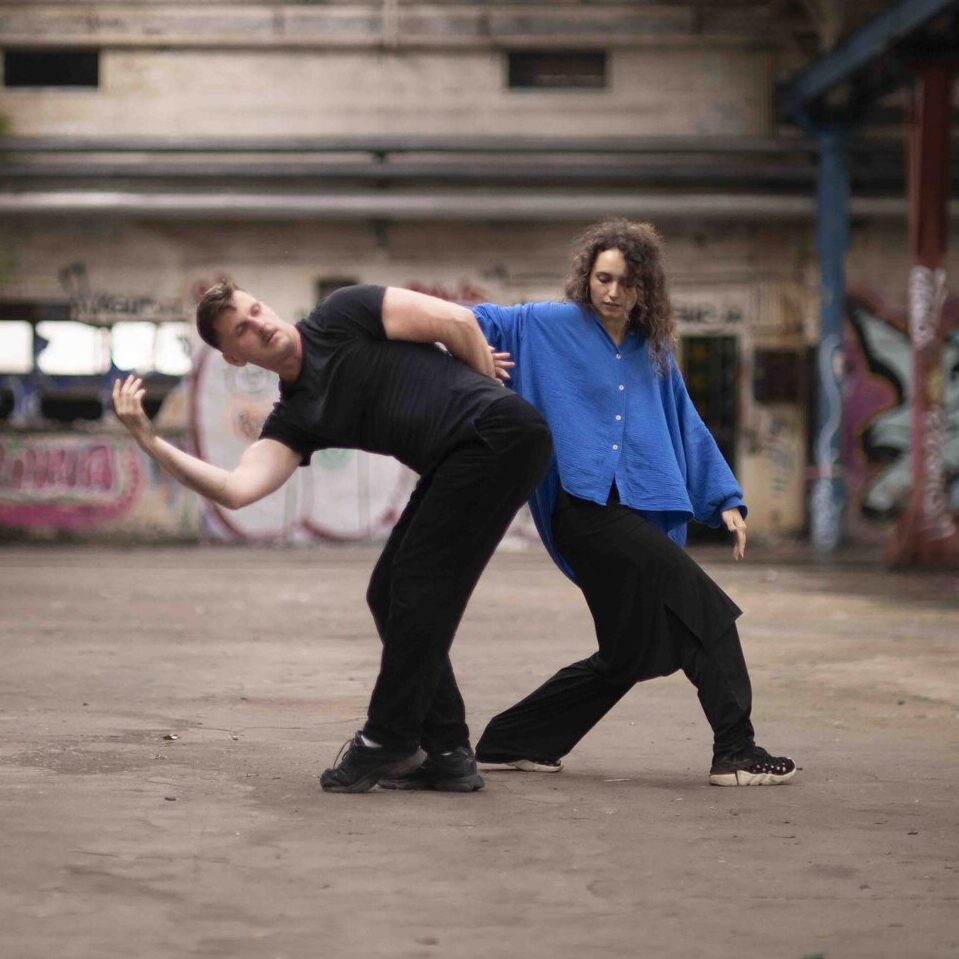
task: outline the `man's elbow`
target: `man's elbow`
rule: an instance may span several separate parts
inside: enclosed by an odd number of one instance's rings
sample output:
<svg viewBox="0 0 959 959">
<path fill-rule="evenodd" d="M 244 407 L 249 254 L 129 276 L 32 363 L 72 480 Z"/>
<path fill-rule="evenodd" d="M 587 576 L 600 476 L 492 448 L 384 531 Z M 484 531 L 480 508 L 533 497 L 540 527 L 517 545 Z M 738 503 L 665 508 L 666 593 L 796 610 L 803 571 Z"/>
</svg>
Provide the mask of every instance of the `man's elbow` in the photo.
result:
<svg viewBox="0 0 959 959">
<path fill-rule="evenodd" d="M 240 509 L 253 503 L 262 497 L 250 490 L 234 484 L 227 484 L 220 492 L 215 501 L 224 508 L 233 511 Z"/>
</svg>

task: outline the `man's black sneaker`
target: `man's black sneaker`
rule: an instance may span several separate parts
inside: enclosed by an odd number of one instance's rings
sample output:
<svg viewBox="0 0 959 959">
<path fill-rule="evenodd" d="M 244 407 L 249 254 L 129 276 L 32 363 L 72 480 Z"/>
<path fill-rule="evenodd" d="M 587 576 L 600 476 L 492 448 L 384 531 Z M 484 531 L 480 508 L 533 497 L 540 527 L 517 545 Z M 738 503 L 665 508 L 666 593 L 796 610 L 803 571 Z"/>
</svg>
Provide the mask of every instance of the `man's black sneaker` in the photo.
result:
<svg viewBox="0 0 959 959">
<path fill-rule="evenodd" d="M 447 753 L 428 755 L 426 761 L 416 769 L 404 775 L 385 777 L 379 781 L 380 788 L 400 790 L 433 790 L 453 792 L 472 792 L 483 788 L 484 780 L 477 770 L 475 758 L 472 749 L 468 746 L 460 746 Z"/>
<path fill-rule="evenodd" d="M 319 778 L 324 791 L 354 793 L 369 791 L 381 778 L 398 776 L 413 771 L 425 761 L 427 753 L 418 748 L 412 752 L 404 752 L 384 746 L 372 747 L 365 745 L 359 731 L 341 749 L 332 767 L 325 770 Z"/>
<path fill-rule="evenodd" d="M 788 757 L 773 757 L 762 747 L 752 745 L 740 754 L 720 759 L 714 759 L 709 777 L 710 784 L 720 786 L 739 786 L 772 785 L 784 783 L 791 779 L 796 771 L 796 764 Z"/>
</svg>

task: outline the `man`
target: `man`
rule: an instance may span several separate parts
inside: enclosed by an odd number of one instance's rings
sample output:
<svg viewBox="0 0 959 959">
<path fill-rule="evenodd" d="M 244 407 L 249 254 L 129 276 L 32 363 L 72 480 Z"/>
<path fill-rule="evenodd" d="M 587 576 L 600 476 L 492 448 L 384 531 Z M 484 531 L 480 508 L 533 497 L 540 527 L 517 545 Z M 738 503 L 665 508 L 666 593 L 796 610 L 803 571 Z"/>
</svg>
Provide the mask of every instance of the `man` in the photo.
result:
<svg viewBox="0 0 959 959">
<path fill-rule="evenodd" d="M 474 312 L 491 345 L 513 354 L 513 389 L 540 409 L 551 428 L 557 453 L 551 470 L 532 498 L 531 509 L 540 534 L 557 564 L 582 589 L 595 623 L 599 651 L 564 668 L 515 705 L 492 719 L 477 745 L 477 759 L 528 770 L 559 771 L 562 758 L 636 683 L 682 669 L 694 686 L 714 737 L 709 783 L 722 786 L 771 785 L 789 781 L 797 769 L 791 758 L 771 755 L 756 743 L 751 718 L 751 686 L 736 626 L 740 610 L 682 549 L 689 519 L 727 528 L 734 537 L 734 558 L 742 559 L 746 538 L 744 494 L 690 400 L 672 354 L 676 331 L 663 270 L 659 234 L 648 224 L 613 219 L 593 224 L 576 242 L 564 303 L 533 303 L 505 308 L 483 303 Z"/>
<path fill-rule="evenodd" d="M 206 291 L 196 310 L 200 336 L 236 367 L 251 363 L 280 375 L 280 395 L 256 442 L 246 450 L 234 470 L 223 470 L 181 451 L 156 436 L 142 408 L 143 386 L 134 376 L 113 386 L 117 414 L 147 454 L 185 485 L 228 509 L 243 507 L 277 490 L 318 448 L 357 448 L 394 456 L 422 476 L 373 571 L 367 599 L 384 646 L 380 671 L 371 697 L 366 724 L 320 780 L 324 791 L 365 792 L 381 779 L 416 772 L 415 787 L 469 792 L 483 787 L 470 746 L 464 706 L 447 655 L 472 589 L 515 513 L 541 479 L 551 456 L 550 435 L 541 416 L 517 395 L 502 388 L 505 358 L 492 354 L 470 310 L 398 287 L 357 286 L 340 289 L 320 304 L 307 319 L 293 326 L 249 292 L 225 282 Z"/>
</svg>

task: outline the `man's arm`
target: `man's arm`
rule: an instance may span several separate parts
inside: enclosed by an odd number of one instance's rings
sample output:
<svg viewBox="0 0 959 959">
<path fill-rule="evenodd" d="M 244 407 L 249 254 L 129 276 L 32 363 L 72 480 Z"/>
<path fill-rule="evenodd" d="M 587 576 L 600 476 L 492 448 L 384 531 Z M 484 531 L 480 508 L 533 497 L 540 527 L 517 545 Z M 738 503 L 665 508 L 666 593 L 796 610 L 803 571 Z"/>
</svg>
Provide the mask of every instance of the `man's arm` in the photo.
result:
<svg viewBox="0 0 959 959">
<path fill-rule="evenodd" d="M 228 509 L 236 509 L 250 504 L 272 493 L 292 476 L 300 462 L 300 455 L 271 438 L 258 440 L 245 450 L 236 468 L 230 471 L 215 466 L 184 452 L 157 436 L 141 405 L 145 392 L 140 379 L 131 375 L 122 383 L 114 381 L 113 402 L 118 417 L 144 451 L 179 482 L 208 499 Z"/>
<path fill-rule="evenodd" d="M 453 355 L 478 372 L 496 379 L 497 374 L 488 344 L 471 310 L 434 297 L 395 287 L 388 287 L 385 292 L 382 311 L 383 326 L 388 338 L 426 343 L 439 342 Z"/>
</svg>

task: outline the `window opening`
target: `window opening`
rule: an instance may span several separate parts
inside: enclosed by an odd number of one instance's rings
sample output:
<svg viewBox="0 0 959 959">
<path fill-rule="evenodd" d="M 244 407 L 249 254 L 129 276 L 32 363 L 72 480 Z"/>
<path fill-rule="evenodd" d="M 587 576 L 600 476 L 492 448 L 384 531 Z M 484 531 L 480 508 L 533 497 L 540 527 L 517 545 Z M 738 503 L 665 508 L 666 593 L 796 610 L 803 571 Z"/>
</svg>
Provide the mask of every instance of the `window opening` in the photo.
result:
<svg viewBox="0 0 959 959">
<path fill-rule="evenodd" d="M 524 51 L 508 52 L 508 85 L 510 89 L 567 90 L 602 89 L 607 88 L 607 55 L 605 51 Z"/>
<path fill-rule="evenodd" d="M 99 50 L 6 50 L 4 52 L 4 86 L 11 88 L 77 87 L 82 88 L 99 88 Z"/>
</svg>

